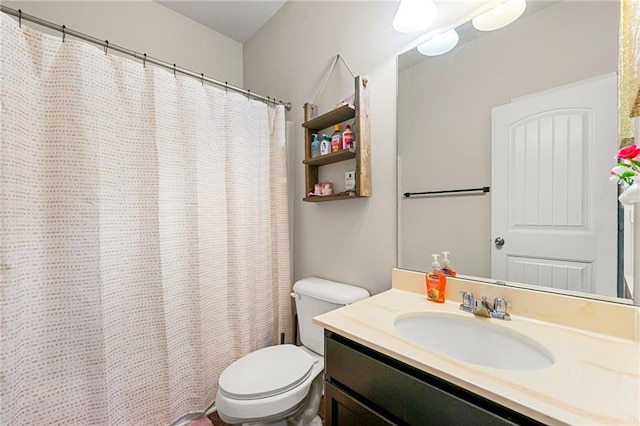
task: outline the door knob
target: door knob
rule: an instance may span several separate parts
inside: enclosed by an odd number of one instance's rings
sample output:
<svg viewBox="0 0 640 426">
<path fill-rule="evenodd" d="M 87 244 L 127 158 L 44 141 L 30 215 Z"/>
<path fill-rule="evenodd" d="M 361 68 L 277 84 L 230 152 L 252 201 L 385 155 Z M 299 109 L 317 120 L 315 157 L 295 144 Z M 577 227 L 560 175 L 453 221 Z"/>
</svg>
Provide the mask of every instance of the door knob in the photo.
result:
<svg viewBox="0 0 640 426">
<path fill-rule="evenodd" d="M 503 246 L 505 242 L 505 241 L 502 237 L 498 237 L 494 240 L 495 245 L 499 248 Z"/>
</svg>

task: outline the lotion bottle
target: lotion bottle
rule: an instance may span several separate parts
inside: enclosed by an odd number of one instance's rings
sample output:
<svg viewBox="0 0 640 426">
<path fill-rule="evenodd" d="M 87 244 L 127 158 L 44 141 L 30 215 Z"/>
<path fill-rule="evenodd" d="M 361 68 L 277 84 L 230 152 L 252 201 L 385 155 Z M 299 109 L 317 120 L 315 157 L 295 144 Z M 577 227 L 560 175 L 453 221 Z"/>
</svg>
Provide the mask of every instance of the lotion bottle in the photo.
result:
<svg viewBox="0 0 640 426">
<path fill-rule="evenodd" d="M 317 134 L 313 134 L 313 140 L 311 144 L 311 156 L 312 158 L 320 156 L 320 141 L 318 140 L 318 136 Z"/>
<path fill-rule="evenodd" d="M 428 301 L 439 303 L 443 303 L 445 301 L 446 277 L 442 270 L 442 267 L 438 260 L 439 254 L 432 254 L 433 259 L 432 268 L 426 275 L 426 296 Z"/>
<path fill-rule="evenodd" d="M 320 151 L 321 155 L 325 155 L 330 153 L 331 151 L 331 145 L 326 134 L 322 134 L 322 140 L 320 144 Z"/>
</svg>

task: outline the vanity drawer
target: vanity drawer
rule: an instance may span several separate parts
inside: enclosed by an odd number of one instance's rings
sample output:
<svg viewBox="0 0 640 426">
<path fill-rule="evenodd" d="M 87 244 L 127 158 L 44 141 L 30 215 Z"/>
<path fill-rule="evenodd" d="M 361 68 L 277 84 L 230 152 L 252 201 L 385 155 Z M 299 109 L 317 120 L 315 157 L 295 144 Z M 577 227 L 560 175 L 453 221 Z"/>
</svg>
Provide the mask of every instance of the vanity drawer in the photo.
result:
<svg viewBox="0 0 640 426">
<path fill-rule="evenodd" d="M 330 415 L 327 416 L 325 421 L 328 426 L 335 425 L 355 425 L 378 426 L 386 426 L 394 423 L 389 420 L 366 405 L 334 386 L 329 382 L 325 382 L 325 403 Z"/>
<path fill-rule="evenodd" d="M 415 425 L 441 424 L 452 425 L 494 425 L 539 424 L 535 421 L 434 376 L 430 375 L 356 343 L 334 333 L 325 331 L 325 376 L 328 383 L 356 400 L 380 413 L 392 423 Z M 327 405 L 327 419 L 331 418 L 331 407 Z"/>
</svg>

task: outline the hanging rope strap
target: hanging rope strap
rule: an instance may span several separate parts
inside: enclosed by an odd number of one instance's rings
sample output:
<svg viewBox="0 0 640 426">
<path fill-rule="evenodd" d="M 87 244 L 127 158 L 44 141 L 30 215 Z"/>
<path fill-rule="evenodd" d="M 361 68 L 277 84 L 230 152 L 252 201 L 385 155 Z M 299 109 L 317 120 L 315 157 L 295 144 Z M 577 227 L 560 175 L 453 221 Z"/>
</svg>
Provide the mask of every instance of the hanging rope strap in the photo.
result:
<svg viewBox="0 0 640 426">
<path fill-rule="evenodd" d="M 314 99 L 313 104 L 317 104 L 318 99 L 320 95 L 324 89 L 328 80 L 336 65 L 339 59 L 343 63 L 353 78 L 355 78 L 355 75 L 349 66 L 344 60 L 339 53 L 337 54 L 335 59 L 333 63 L 325 76 L 323 81 Z"/>
</svg>

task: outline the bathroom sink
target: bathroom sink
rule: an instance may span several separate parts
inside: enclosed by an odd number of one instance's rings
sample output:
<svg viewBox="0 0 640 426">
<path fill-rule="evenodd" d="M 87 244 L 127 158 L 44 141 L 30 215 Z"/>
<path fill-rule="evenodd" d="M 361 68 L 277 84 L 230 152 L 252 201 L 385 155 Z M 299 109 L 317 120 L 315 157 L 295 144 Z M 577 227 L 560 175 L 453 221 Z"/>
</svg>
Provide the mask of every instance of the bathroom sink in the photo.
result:
<svg viewBox="0 0 640 426">
<path fill-rule="evenodd" d="M 491 324 L 493 320 L 455 315 L 435 314 L 422 314 L 401 317 L 395 321 L 395 329 L 402 337 L 428 349 L 462 361 L 499 369 L 512 370 L 538 370 L 550 367 L 554 362 L 551 354 L 543 347 L 526 336 Z"/>
</svg>

